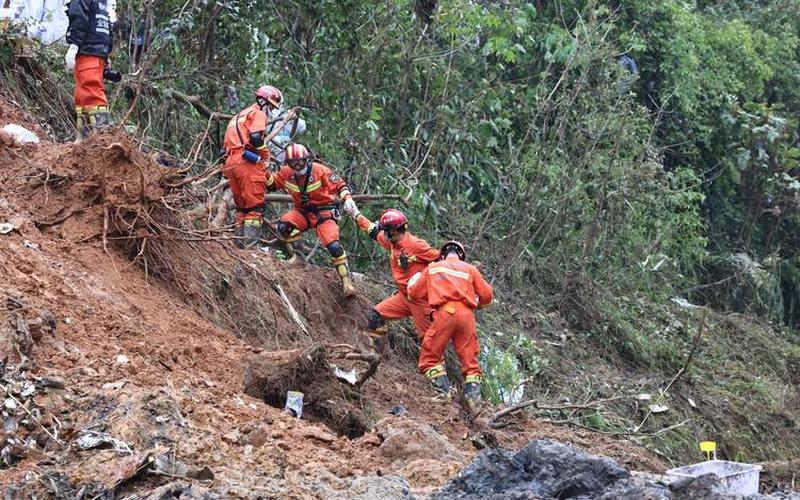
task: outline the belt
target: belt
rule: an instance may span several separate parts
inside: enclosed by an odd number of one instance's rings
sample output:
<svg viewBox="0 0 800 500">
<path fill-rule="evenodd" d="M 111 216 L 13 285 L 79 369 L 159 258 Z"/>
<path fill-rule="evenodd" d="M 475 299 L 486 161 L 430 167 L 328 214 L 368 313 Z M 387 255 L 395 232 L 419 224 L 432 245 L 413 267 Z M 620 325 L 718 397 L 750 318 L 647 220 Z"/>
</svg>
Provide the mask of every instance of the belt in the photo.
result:
<svg viewBox="0 0 800 500">
<path fill-rule="evenodd" d="M 446 312 L 450 314 L 454 314 L 458 309 L 467 309 L 472 310 L 472 307 L 460 301 L 449 301 L 437 307 L 437 310 L 441 310 Z"/>
</svg>

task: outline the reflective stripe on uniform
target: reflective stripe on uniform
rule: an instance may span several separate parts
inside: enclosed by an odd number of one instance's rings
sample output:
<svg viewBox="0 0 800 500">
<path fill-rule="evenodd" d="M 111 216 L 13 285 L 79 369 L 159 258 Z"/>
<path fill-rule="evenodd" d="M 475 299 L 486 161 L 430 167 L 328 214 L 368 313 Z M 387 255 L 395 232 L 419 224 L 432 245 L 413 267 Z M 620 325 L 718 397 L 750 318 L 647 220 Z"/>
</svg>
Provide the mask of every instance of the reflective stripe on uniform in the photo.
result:
<svg viewBox="0 0 800 500">
<path fill-rule="evenodd" d="M 310 184 L 306 188 L 306 193 L 316 190 L 322 186 L 322 181 L 320 180 Z M 290 190 L 300 193 L 301 191 L 300 187 L 296 184 L 287 181 L 285 184 L 285 187 Z"/>
<path fill-rule="evenodd" d="M 443 273 L 452 276 L 464 279 L 469 281 L 473 281 L 472 280 L 471 276 L 467 273 L 443 267 L 431 267 L 429 272 L 431 275 Z"/>
<path fill-rule="evenodd" d="M 425 371 L 424 375 L 427 379 L 431 380 L 446 375 L 446 371 L 443 366 L 440 364 L 432 367 L 426 371 Z"/>
</svg>

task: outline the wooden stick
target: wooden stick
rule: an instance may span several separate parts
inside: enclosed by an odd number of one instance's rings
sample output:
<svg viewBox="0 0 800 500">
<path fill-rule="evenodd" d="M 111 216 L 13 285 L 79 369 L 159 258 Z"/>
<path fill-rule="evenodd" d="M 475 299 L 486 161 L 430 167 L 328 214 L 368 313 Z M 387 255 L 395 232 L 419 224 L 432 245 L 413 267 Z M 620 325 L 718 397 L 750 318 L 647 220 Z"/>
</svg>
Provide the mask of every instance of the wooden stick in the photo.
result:
<svg viewBox="0 0 800 500">
<path fill-rule="evenodd" d="M 688 356 L 684 364 L 680 369 L 673 377 L 664 390 L 660 394 L 659 400 L 663 399 L 663 398 L 671 387 L 683 374 L 688 367 L 695 353 L 703 334 L 706 323 L 706 319 L 708 310 L 704 309 L 699 328 L 697 333 L 693 341 L 692 347 Z M 638 426 L 634 428 L 635 433 L 639 431 L 652 413 L 652 409 L 650 408 Z"/>
<path fill-rule="evenodd" d="M 405 206 L 406 202 L 400 195 L 392 194 L 380 194 L 376 195 L 370 194 L 353 194 L 353 199 L 358 202 L 383 201 L 389 200 L 402 202 Z M 287 194 L 282 194 L 270 193 L 265 196 L 265 202 L 269 203 L 272 202 L 292 202 L 291 196 Z"/>
</svg>

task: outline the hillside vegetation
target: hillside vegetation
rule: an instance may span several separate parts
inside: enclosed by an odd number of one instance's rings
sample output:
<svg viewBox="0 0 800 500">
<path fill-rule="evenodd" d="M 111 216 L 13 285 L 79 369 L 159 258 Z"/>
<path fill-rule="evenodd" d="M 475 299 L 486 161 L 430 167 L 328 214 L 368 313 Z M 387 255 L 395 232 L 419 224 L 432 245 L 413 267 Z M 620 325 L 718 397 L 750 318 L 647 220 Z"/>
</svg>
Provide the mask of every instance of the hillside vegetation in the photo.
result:
<svg viewBox="0 0 800 500">
<path fill-rule="evenodd" d="M 564 425 L 589 428 L 634 439 L 675 464 L 698 460 L 697 441 L 716 439 L 725 458 L 753 461 L 788 459 L 800 455 L 800 147 L 800 1 L 581 1 L 375 0 L 261 1 L 239 2 L 119 0 L 118 46 L 111 63 L 126 76 L 111 92 L 114 116 L 151 151 L 163 151 L 191 174 L 216 164 L 226 120 L 210 111 L 229 114 L 247 105 L 254 87 L 267 82 L 283 90 L 288 106 L 301 105 L 310 130 L 300 139 L 343 174 L 358 193 L 398 193 L 407 198 L 412 230 L 435 244 L 451 237 L 463 241 L 498 291 L 499 305 L 480 314 L 487 378 L 485 396 L 495 401 L 525 380 L 525 397 L 577 406 L 569 411 L 534 409 L 536 414 Z M 61 66 L 61 48 L 43 48 L 34 60 L 19 55 L 31 49 L 4 42 L 0 54 L 4 93 L 34 112 L 56 137 L 70 138 L 70 79 Z M 386 277 L 384 256 L 347 221 L 342 236 L 357 272 Z M 145 25 L 150 46 L 138 62 L 131 59 L 126 39 Z M 413 367 L 414 346 L 396 325 L 392 342 Z M 364 206 L 367 216 L 377 217 L 380 207 Z M 668 408 L 652 413 L 651 404 Z"/>
</svg>

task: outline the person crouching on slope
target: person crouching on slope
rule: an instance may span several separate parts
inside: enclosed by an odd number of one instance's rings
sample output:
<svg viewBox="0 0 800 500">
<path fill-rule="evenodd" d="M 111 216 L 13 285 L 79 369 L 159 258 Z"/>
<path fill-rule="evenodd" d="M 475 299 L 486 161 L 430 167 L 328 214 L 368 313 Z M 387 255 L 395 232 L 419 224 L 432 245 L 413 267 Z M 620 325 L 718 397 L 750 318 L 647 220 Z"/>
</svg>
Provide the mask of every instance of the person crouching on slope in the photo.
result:
<svg viewBox="0 0 800 500">
<path fill-rule="evenodd" d="M 285 165 L 276 173 L 271 173 L 267 181 L 267 189 L 274 190 L 279 189 L 284 190 L 291 195 L 295 208 L 284 214 L 277 225 L 278 232 L 284 240 L 281 249 L 290 260 L 294 257 L 293 242 L 299 240 L 303 232 L 310 229 L 315 229 L 320 241 L 327 249 L 331 256 L 333 264 L 341 280 L 345 297 L 352 297 L 356 295 L 356 291 L 351 281 L 345 251 L 339 240 L 338 221 L 340 217 L 339 206 L 341 201 L 346 212 L 352 216 L 358 213 L 358 208 L 345 181 L 324 164 L 314 161 L 308 149 L 304 145 L 292 143 L 285 148 Z"/>
<path fill-rule="evenodd" d="M 360 229 L 364 231 L 382 247 L 390 252 L 389 259 L 390 269 L 398 292 L 374 306 L 367 316 L 367 327 L 372 347 L 379 355 L 385 351 L 387 331 L 385 321 L 411 317 L 418 335 L 421 339 L 431 324 L 430 315 L 431 311 L 426 301 L 412 301 L 407 298 L 407 282 L 415 274 L 421 272 L 431 263 L 439 258 L 439 251 L 431 247 L 428 242 L 415 236 L 408 231 L 408 218 L 398 209 L 386 209 L 376 224 L 358 212 L 354 218 Z"/>
<path fill-rule="evenodd" d="M 66 68 L 74 72 L 75 83 L 74 100 L 76 114 L 77 142 L 83 141 L 92 130 L 111 124 L 104 84 L 104 71 L 113 46 L 113 40 L 107 2 L 103 0 L 70 0 L 67 10 L 69 24 L 65 39 L 69 45 L 65 58 Z"/>
<path fill-rule="evenodd" d="M 462 244 L 450 240 L 440 248 L 441 260 L 432 264 L 420 274 L 409 281 L 408 292 L 412 300 L 427 301 L 433 310 L 433 323 L 423 337 L 418 367 L 437 391 L 449 397 L 451 387 L 444 366 L 441 361 L 448 342 L 452 339 L 455 350 L 459 358 L 464 378 L 464 396 L 473 411 L 477 411 L 481 400 L 480 396 L 482 373 L 478 358 L 480 349 L 477 336 L 474 309 L 488 305 L 493 299 L 493 290 L 476 267 L 466 262 L 466 252 Z"/>
<path fill-rule="evenodd" d="M 238 246 L 247 247 L 255 245 L 260 241 L 263 226 L 264 202 L 267 180 L 267 168 L 270 154 L 266 143 L 267 113 L 281 105 L 282 93 L 273 86 L 266 85 L 258 88 L 255 93 L 255 103 L 236 114 L 229 122 L 224 137 L 224 146 L 226 157 L 222 172 L 228 182 L 232 192 L 237 211 L 235 221 Z"/>
</svg>

